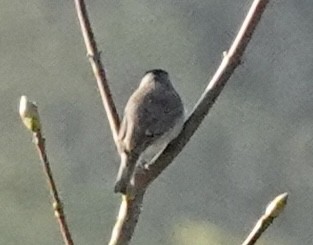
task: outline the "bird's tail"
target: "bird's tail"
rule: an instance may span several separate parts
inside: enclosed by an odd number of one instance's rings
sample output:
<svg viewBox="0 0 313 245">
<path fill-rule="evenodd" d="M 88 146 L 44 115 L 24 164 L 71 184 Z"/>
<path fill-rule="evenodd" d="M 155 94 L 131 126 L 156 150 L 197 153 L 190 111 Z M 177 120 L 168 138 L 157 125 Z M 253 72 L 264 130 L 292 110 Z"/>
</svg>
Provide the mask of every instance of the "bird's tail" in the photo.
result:
<svg viewBox="0 0 313 245">
<path fill-rule="evenodd" d="M 125 195 L 126 195 L 128 186 L 132 177 L 138 158 L 138 156 L 136 155 L 131 156 L 125 153 L 121 153 L 121 161 L 119 169 L 114 188 L 114 192 L 117 193 L 121 193 Z"/>
</svg>

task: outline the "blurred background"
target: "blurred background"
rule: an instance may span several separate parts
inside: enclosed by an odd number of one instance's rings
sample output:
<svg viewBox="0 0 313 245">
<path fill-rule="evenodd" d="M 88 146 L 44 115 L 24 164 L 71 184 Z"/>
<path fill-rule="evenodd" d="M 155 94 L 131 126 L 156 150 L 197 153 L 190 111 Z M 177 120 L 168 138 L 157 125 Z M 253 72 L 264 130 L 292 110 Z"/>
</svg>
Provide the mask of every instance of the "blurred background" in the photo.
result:
<svg viewBox="0 0 313 245">
<path fill-rule="evenodd" d="M 142 213 L 131 244 L 167 245 L 212 244 L 216 245 L 239 244 L 246 236 L 270 200 L 286 190 L 290 194 L 288 207 L 263 236 L 258 244 L 310 245 L 313 240 L 313 150 L 313 67 L 313 13 L 313 0 L 293 1 L 271 1 L 243 58 L 243 64 L 239 66 L 206 119 L 183 151 L 174 162 L 153 184 L 146 195 Z M 15 0 L 1 0 L 0 5 L 0 112 L 0 149 L 0 244 L 12 245 L 44 244 L 48 245 L 63 244 L 53 213 L 47 186 L 30 134 L 22 125 L 17 112 L 17 104 L 22 93 L 38 103 L 49 156 L 76 244 L 107 244 L 119 207 L 120 197 L 113 194 L 113 186 L 119 162 L 102 104 L 86 53 L 77 19 L 73 1 Z M 228 49 L 242 22 L 253 0 L 206 0 L 190 1 L 186 0 L 154 1 L 133 0 L 127 1 L 88 0 L 88 9 L 92 25 L 117 107 L 121 114 L 127 99 L 137 86 L 142 75 L 147 69 L 160 68 L 168 70 L 189 111 L 190 111 L 221 61 L 222 52 Z"/>
</svg>

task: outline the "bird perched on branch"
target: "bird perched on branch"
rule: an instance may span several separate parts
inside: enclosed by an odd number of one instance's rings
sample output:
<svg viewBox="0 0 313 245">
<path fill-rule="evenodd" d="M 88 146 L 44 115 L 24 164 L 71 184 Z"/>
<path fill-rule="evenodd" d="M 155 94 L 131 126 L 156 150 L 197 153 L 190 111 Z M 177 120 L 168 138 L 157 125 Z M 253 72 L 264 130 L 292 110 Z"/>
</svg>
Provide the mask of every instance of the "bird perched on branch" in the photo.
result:
<svg viewBox="0 0 313 245">
<path fill-rule="evenodd" d="M 115 193 L 127 194 L 130 185 L 135 183 L 130 183 L 132 179 L 135 167 L 137 162 L 146 163 L 153 163 L 154 159 L 161 153 L 170 141 L 177 137 L 183 127 L 185 111 L 181 98 L 174 88 L 166 71 L 159 69 L 147 71 L 142 79 L 138 88 L 131 96 L 128 101 L 125 108 L 124 115 L 119 132 L 118 150 L 121 157 L 121 161 L 114 189 Z"/>
</svg>

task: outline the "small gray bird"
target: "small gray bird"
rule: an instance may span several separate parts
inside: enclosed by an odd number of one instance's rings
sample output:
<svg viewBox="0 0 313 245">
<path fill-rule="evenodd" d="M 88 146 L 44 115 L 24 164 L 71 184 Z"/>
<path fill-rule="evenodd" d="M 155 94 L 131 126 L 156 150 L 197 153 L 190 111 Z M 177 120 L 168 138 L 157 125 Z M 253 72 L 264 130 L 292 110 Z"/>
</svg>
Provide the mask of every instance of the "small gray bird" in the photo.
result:
<svg viewBox="0 0 313 245">
<path fill-rule="evenodd" d="M 118 148 L 121 158 L 120 166 L 115 185 L 114 191 L 125 194 L 130 184 L 137 161 L 142 162 L 153 163 L 153 159 L 146 162 L 146 157 L 152 154 L 155 158 L 164 150 L 168 143 L 178 135 L 183 127 L 185 114 L 184 107 L 181 99 L 172 84 L 166 71 L 159 69 L 147 71 L 142 79 L 140 84 L 136 91 L 132 94 L 127 103 L 125 108 L 124 115 L 119 132 L 119 143 Z"/>
</svg>

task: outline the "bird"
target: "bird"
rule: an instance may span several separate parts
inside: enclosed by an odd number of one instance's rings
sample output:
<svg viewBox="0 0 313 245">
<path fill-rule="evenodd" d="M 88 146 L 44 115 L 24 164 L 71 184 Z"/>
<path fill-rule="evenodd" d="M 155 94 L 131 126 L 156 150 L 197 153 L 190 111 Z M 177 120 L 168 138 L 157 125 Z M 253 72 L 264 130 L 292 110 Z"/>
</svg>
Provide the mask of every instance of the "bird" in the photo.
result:
<svg viewBox="0 0 313 245">
<path fill-rule="evenodd" d="M 131 182 L 137 162 L 141 162 L 141 164 L 153 164 L 155 157 L 160 155 L 165 148 L 181 131 L 183 127 L 185 116 L 185 111 L 183 103 L 180 96 L 175 89 L 170 79 L 168 72 L 162 69 L 154 69 L 146 72 L 143 77 L 138 87 L 130 97 L 125 107 L 122 122 L 118 134 L 118 140 L 117 147 L 121 160 L 114 188 L 114 193 L 120 193 L 125 195 L 129 194 L 130 185 L 135 185 Z"/>
</svg>

